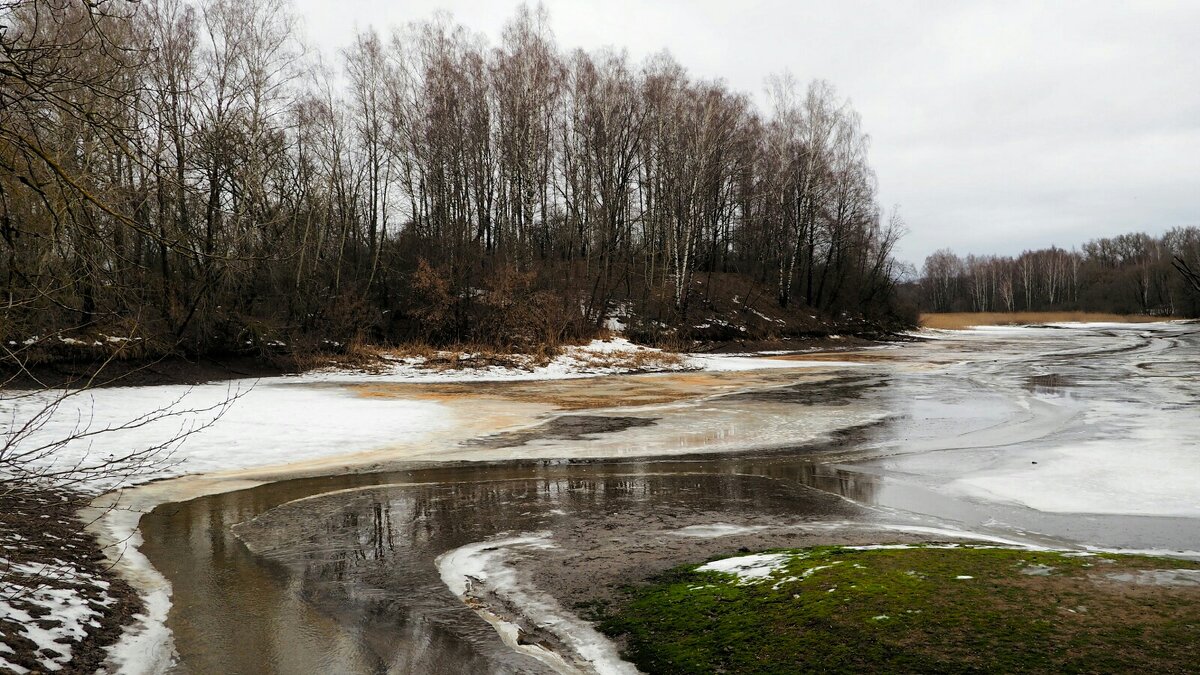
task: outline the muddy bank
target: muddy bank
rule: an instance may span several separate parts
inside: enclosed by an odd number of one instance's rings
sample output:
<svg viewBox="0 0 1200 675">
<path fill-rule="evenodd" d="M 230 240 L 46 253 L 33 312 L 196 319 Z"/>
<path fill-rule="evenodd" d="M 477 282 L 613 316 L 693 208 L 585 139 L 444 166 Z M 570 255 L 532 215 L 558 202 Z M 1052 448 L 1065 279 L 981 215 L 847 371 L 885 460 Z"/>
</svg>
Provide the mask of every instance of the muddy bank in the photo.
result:
<svg viewBox="0 0 1200 675">
<path fill-rule="evenodd" d="M 7 358 L 0 365 L 0 390 L 95 387 L 132 387 L 174 385 L 189 385 L 300 374 L 320 369 L 335 368 L 372 373 L 387 369 L 399 356 L 424 358 L 423 368 L 433 373 L 493 369 L 529 370 L 533 366 L 545 364 L 558 350 L 549 348 L 540 353 L 492 351 L 469 346 L 451 347 L 441 351 L 433 347 L 409 345 L 401 349 L 383 345 L 358 346 L 351 352 L 332 351 L 300 354 L 268 350 L 260 352 L 191 357 L 175 354 L 144 356 L 114 352 L 109 344 L 102 347 L 55 343 L 52 349 L 21 355 L 22 366 Z M 681 360 L 688 354 L 750 354 L 760 352 L 832 353 L 876 347 L 893 343 L 911 341 L 911 337 L 883 332 L 837 334 L 833 332 L 773 339 L 720 341 L 698 341 L 684 352 L 651 351 L 617 358 L 611 365 L 631 374 L 679 369 Z"/>
<path fill-rule="evenodd" d="M 862 545 L 884 543 L 910 543 L 930 541 L 929 535 L 878 529 L 870 523 L 760 515 L 730 518 L 728 513 L 717 511 L 657 514 L 649 519 L 636 515 L 615 519 L 618 536 L 608 528 L 609 520 L 599 519 L 593 523 L 579 523 L 568 530 L 555 532 L 555 548 L 536 558 L 522 561 L 521 566 L 533 587 L 543 590 L 569 608 L 577 609 L 590 604 L 612 602 L 626 585 L 639 583 L 676 566 L 757 551 L 780 548 L 798 548 L 822 545 Z"/>
<path fill-rule="evenodd" d="M 104 663 L 107 647 L 117 641 L 124 627 L 143 607 L 139 596 L 105 562 L 104 552 L 77 515 L 77 510 L 87 501 L 69 492 L 28 488 L 13 489 L 0 482 L 0 672 L 10 672 L 10 666 L 35 672 L 92 673 Z"/>
<path fill-rule="evenodd" d="M 516 605 L 498 600 L 485 580 L 472 581 L 474 598 L 466 605 L 447 588 L 435 561 L 442 555 L 483 541 L 536 534 L 549 545 L 532 557 L 516 551 L 511 560 L 517 584 L 551 599 L 568 616 L 576 616 L 578 604 L 608 600 L 621 585 L 684 562 L 729 554 L 747 548 L 916 540 L 923 536 L 877 528 L 878 513 L 842 496 L 787 479 L 763 475 L 752 458 L 721 457 L 688 461 L 530 462 L 443 467 L 287 481 L 160 507 L 142 520 L 145 555 L 173 584 L 173 606 L 168 621 L 181 662 L 176 672 L 336 670 L 349 673 L 395 669 L 426 672 L 546 672 L 547 664 L 511 648 L 476 610 L 482 607 L 519 625 L 523 641 L 554 643 Z M 814 448 L 795 450 L 767 461 L 801 462 Z M 860 485 L 852 494 L 869 501 Z"/>
<path fill-rule="evenodd" d="M 21 370 L 14 370 L 9 363 L 0 364 L 0 382 L 5 383 L 0 388 L 13 390 L 77 388 L 82 387 L 131 387 L 173 385 L 192 385 L 241 379 L 269 377 L 303 372 L 304 368 L 296 362 L 285 359 L 271 359 L 254 356 L 205 357 L 194 360 L 180 356 L 168 356 L 160 358 L 99 360 L 89 355 L 83 354 L 30 365 Z"/>
<path fill-rule="evenodd" d="M 835 329 L 828 332 L 802 336 L 761 339 L 745 339 L 704 341 L 687 350 L 690 353 L 721 354 L 747 354 L 765 352 L 810 352 L 833 353 L 913 342 L 918 340 L 908 334 L 882 329 L 865 331 L 850 329 L 841 334 Z"/>
</svg>

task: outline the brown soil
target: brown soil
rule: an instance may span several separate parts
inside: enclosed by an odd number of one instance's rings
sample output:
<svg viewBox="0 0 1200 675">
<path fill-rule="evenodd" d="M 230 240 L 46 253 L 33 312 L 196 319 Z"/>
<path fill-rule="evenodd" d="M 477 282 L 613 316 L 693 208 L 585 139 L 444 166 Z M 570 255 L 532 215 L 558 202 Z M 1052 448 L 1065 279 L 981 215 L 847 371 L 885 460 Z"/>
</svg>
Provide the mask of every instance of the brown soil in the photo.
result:
<svg viewBox="0 0 1200 675">
<path fill-rule="evenodd" d="M 95 620 L 100 626 L 87 626 L 88 633 L 82 642 L 71 644 L 71 661 L 59 673 L 93 673 L 102 665 L 106 655 L 105 649 L 120 637 L 123 627 L 144 607 L 136 592 L 122 579 L 111 571 L 93 535 L 84 531 L 84 525 L 75 514 L 86 502 L 76 495 L 46 490 L 31 491 L 26 489 L 11 492 L 0 482 L 0 526 L 6 534 L 19 534 L 22 538 L 19 547 L 6 548 L 2 555 L 14 564 L 46 564 L 57 560 L 108 582 L 107 594 L 116 600 L 108 606 L 92 605 L 101 614 Z M 0 640 L 15 652 L 2 654 L 9 662 L 36 672 L 43 672 L 32 651 L 34 645 L 21 634 L 17 624 L 6 617 L 0 617 Z M 45 587 L 73 589 L 81 596 L 91 601 L 99 598 L 98 588 L 82 579 L 45 574 L 37 577 L 5 575 L 5 568 L 0 568 L 0 578 L 7 583 L 17 583 L 23 580 Z M 32 614 L 41 610 L 35 605 L 24 603 L 19 597 L 9 601 Z M 45 616 L 46 628 L 56 623 L 54 616 Z"/>
<path fill-rule="evenodd" d="M 717 512 L 681 512 L 661 512 L 648 516 L 635 512 L 599 514 L 594 523 L 579 523 L 568 533 L 556 532 L 555 542 L 558 548 L 546 552 L 528 567 L 533 587 L 545 592 L 569 608 L 598 603 L 604 604 L 623 599 L 623 588 L 680 565 L 778 548 L 799 548 L 823 545 L 863 545 L 881 543 L 916 543 L 928 540 L 928 536 L 879 531 L 866 524 L 845 527 L 841 529 L 805 528 L 805 523 L 768 515 L 735 518 L 738 525 L 766 527 L 760 531 L 710 538 L 676 536 L 665 531 L 691 526 L 731 522 L 724 514 Z"/>
<path fill-rule="evenodd" d="M 987 325 L 1023 325 L 1053 322 L 1092 322 L 1143 323 L 1173 320 L 1177 317 L 1134 315 L 1124 315 L 1082 312 L 985 312 L 967 313 L 930 313 L 921 315 L 920 320 L 921 327 L 954 330 Z"/>
<path fill-rule="evenodd" d="M 191 384 L 238 379 L 266 377 L 298 372 L 299 368 L 293 364 L 248 356 L 235 356 L 227 358 L 204 358 L 195 361 L 174 356 L 151 360 L 115 360 L 107 363 L 84 360 L 46 363 L 31 367 L 25 372 L 13 373 L 0 370 L 0 389 L 32 389 L 78 387 L 113 387 Z"/>
</svg>

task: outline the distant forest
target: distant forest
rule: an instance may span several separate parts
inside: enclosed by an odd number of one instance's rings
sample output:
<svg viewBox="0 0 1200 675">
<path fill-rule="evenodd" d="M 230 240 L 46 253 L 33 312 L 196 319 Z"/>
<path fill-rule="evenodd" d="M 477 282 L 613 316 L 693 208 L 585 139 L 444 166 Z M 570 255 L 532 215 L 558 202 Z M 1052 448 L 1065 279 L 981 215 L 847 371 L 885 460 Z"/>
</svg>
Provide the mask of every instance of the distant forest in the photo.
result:
<svg viewBox="0 0 1200 675">
<path fill-rule="evenodd" d="M 925 259 L 920 285 L 922 309 L 937 312 L 966 311 L 985 312 L 1071 310 L 1144 315 L 1200 317 L 1200 227 L 1174 228 L 1159 238 L 1140 233 L 1092 240 L 1082 245 L 1082 250 L 1053 248 L 1025 252 L 1016 257 L 976 256 L 959 257 L 949 250 L 940 250 Z"/>
<path fill-rule="evenodd" d="M 48 335 L 127 340 L 190 353 L 254 350 L 273 345 L 312 349 L 354 341 L 460 343 L 526 348 L 588 338 L 615 316 L 649 339 L 668 337 L 703 318 L 713 302 L 734 303 L 757 315 L 782 308 L 792 315 L 876 325 L 911 325 L 915 308 L 900 308 L 895 287 L 905 272 L 891 255 L 904 224 L 881 208 L 859 115 L 824 81 L 801 85 L 787 75 L 769 79 L 769 114 L 721 82 L 697 79 L 664 52 L 636 65 L 622 52 L 563 50 L 553 40 L 544 10 L 518 9 L 495 46 L 442 15 L 386 34 L 364 30 L 330 62 L 306 49 L 289 5 L 281 0 L 0 0 L 0 272 L 5 280 L 0 338 L 10 346 Z"/>
</svg>

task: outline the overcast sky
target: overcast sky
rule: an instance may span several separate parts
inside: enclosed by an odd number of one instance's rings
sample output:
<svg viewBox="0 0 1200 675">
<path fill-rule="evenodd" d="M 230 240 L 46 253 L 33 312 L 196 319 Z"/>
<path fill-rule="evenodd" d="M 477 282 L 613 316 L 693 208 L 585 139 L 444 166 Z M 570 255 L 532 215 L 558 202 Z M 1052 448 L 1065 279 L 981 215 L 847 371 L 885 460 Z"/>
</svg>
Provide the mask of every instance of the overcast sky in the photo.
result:
<svg viewBox="0 0 1200 675">
<path fill-rule="evenodd" d="M 919 265 L 931 251 L 947 246 L 959 252 L 1015 254 L 1026 248 L 1076 245 L 1090 238 L 1137 230 L 1159 233 L 1178 225 L 1200 225 L 1200 2 L 1053 2 L 820 2 L 697 0 L 544 0 L 560 48 L 624 48 L 636 62 L 665 48 L 696 77 L 718 79 L 761 100 L 766 75 L 790 69 L 800 80 L 827 79 L 857 108 L 872 139 L 871 157 L 885 205 L 898 204 L 910 231 L 900 246 L 901 257 Z M 439 8 L 494 43 L 518 2 L 467 0 L 295 0 L 310 40 L 328 51 L 343 47 L 356 29 L 372 25 L 382 30 L 431 17 Z"/>
</svg>

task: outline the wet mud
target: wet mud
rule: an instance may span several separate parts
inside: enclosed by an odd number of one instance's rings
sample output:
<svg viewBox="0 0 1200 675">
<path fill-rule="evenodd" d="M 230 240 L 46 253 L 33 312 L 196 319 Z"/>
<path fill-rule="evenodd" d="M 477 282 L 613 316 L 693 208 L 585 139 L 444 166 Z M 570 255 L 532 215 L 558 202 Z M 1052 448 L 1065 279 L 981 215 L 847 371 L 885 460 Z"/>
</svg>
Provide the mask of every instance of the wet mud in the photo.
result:
<svg viewBox="0 0 1200 675">
<path fill-rule="evenodd" d="M 545 665 L 511 651 L 474 611 L 449 592 L 435 569 L 434 558 L 456 547 L 510 533 L 547 532 L 554 546 L 522 568 L 530 583 L 568 606 L 607 598 L 622 583 L 693 560 L 728 554 L 747 548 L 916 539 L 914 535 L 874 530 L 870 512 L 848 499 L 796 482 L 762 475 L 742 457 L 715 461 L 493 465 L 456 467 L 283 482 L 161 507 L 142 519 L 146 556 L 173 581 L 173 607 L 170 621 L 180 662 L 175 672 L 294 672 L 297 667 L 353 673 L 392 669 L 407 672 L 541 672 Z M 690 535 L 705 526 L 716 526 L 725 536 Z"/>
<path fill-rule="evenodd" d="M 679 564 L 767 548 L 945 538 L 966 532 L 1059 548 L 1087 547 L 1178 551 L 1198 548 L 1200 519 L 1166 510 L 1104 514 L 1069 508 L 1105 502 L 1076 497 L 1099 484 L 1094 477 L 1075 482 L 1063 450 L 1122 442 L 1193 448 L 1200 429 L 1180 422 L 1200 389 L 1196 330 L 1182 327 L 1156 333 L 1046 331 L 1022 343 L 999 332 L 879 351 L 840 369 L 603 378 L 594 381 L 433 385 L 361 385 L 360 395 L 414 397 L 521 406 L 507 432 L 476 434 L 421 455 L 373 462 L 370 470 L 290 480 L 282 473 L 264 485 L 161 506 L 142 519 L 143 553 L 173 584 L 173 605 L 168 621 L 179 657 L 175 672 L 547 672 L 549 665 L 508 643 L 478 609 L 517 625 L 517 646 L 563 647 L 480 577 L 464 603 L 439 575 L 438 558 L 463 547 L 515 537 L 534 537 L 545 545 L 507 552 L 515 584 L 553 599 L 564 612 L 611 599 L 618 588 Z M 1069 506 L 1039 509 L 992 491 L 1022 480 L 1043 480 L 1042 466 L 1059 467 L 1043 493 Z M 1147 478 L 1129 473 L 1123 481 L 1137 487 Z M 1169 483 L 1163 483 L 1162 500 L 1172 499 Z"/>
<path fill-rule="evenodd" d="M 583 415 L 569 414 L 557 416 L 536 427 L 485 436 L 467 441 L 463 444 L 468 447 L 493 448 L 509 448 L 518 447 L 540 440 L 583 441 L 600 434 L 609 433 L 642 427 L 652 426 L 659 418 L 651 417 Z"/>
</svg>

